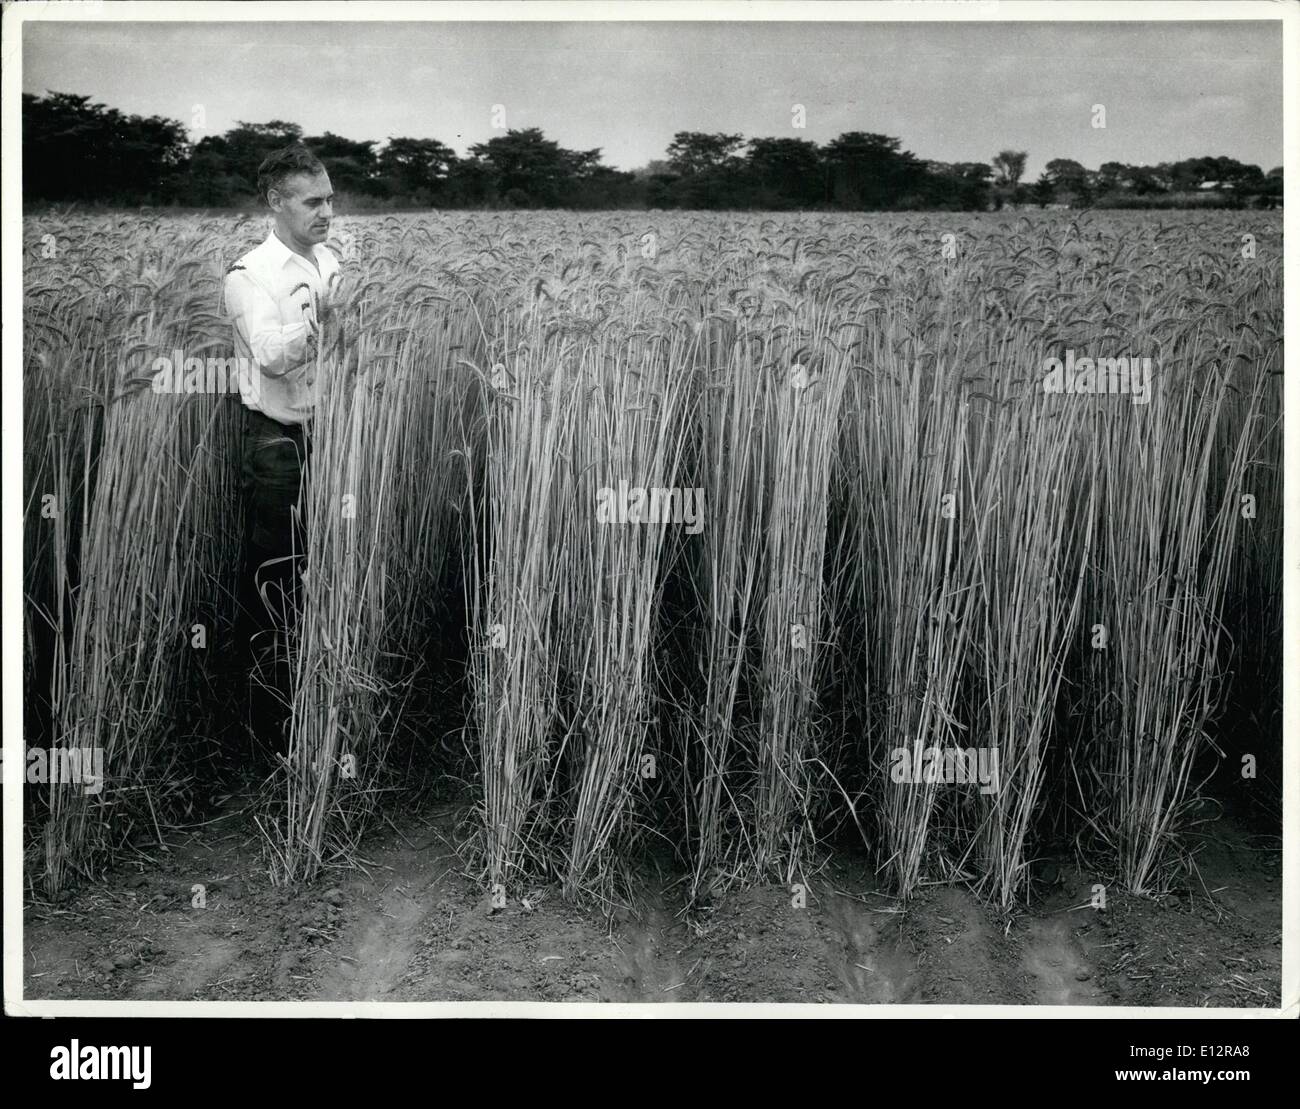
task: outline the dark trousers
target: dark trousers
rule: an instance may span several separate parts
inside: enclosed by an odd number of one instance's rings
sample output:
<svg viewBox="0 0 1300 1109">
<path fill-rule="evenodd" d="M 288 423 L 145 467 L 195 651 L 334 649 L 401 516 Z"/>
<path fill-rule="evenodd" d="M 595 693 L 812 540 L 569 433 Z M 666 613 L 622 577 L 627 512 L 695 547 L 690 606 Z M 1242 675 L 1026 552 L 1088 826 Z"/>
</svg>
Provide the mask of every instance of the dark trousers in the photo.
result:
<svg viewBox="0 0 1300 1109">
<path fill-rule="evenodd" d="M 300 576 L 305 560 L 304 474 L 309 453 L 306 429 L 301 425 L 286 425 L 246 408 L 242 458 L 242 480 L 247 516 L 244 562 L 241 577 L 241 618 L 238 636 L 241 653 L 250 675 L 249 711 L 251 731 L 259 739 L 282 751 L 285 726 L 290 717 L 291 663 L 288 652 L 290 633 L 296 625 L 299 606 Z"/>
</svg>

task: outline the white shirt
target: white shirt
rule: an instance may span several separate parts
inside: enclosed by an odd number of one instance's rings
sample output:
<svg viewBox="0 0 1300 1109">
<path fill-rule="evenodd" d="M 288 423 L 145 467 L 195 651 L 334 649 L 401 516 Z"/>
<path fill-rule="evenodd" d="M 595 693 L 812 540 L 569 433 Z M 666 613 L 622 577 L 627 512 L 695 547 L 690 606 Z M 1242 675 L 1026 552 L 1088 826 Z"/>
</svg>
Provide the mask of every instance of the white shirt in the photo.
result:
<svg viewBox="0 0 1300 1109">
<path fill-rule="evenodd" d="M 281 423 L 298 424 L 310 417 L 320 393 L 316 380 L 316 337 L 319 333 L 318 314 L 330 301 L 339 276 L 339 263 L 330 250 L 319 243 L 312 249 L 318 269 L 283 243 L 273 230 L 266 240 L 239 259 L 228 271 L 224 284 L 225 307 L 235 326 L 236 353 L 240 358 L 239 384 L 242 403 Z"/>
</svg>

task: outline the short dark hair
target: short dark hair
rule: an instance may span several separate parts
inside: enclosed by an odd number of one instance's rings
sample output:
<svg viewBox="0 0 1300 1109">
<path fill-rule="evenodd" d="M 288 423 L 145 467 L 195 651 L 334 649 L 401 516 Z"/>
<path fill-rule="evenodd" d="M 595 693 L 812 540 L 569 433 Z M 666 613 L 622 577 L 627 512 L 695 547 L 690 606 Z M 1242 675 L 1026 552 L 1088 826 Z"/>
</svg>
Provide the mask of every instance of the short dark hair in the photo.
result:
<svg viewBox="0 0 1300 1109">
<path fill-rule="evenodd" d="M 303 144 L 292 144 L 271 153 L 259 166 L 257 186 L 259 196 L 264 203 L 269 203 L 269 193 L 272 188 L 280 189 L 289 177 L 299 174 L 314 175 L 325 172 L 323 163 Z"/>
</svg>

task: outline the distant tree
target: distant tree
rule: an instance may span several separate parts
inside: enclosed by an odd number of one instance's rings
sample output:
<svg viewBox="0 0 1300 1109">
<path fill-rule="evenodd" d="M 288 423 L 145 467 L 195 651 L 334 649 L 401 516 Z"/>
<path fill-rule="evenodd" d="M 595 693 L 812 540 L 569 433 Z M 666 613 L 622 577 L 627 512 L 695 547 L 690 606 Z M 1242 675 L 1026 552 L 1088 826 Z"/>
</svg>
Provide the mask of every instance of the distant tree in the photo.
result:
<svg viewBox="0 0 1300 1109">
<path fill-rule="evenodd" d="M 1146 167 L 1149 179 L 1154 184 L 1156 192 L 1168 192 L 1173 190 L 1174 186 L 1171 163 L 1160 163 L 1153 167 Z"/>
<path fill-rule="evenodd" d="M 457 160 L 454 150 L 437 140 L 397 137 L 388 140 L 377 156 L 377 171 L 385 193 L 391 196 L 409 198 L 428 206 L 448 197 L 448 183 Z"/>
<path fill-rule="evenodd" d="M 1033 185 L 1023 183 L 1026 152 L 1002 149 L 989 163 L 922 162 L 902 147 L 900 139 L 877 133 L 847 131 L 822 147 L 803 139 L 689 131 L 676 132 L 663 157 L 627 173 L 602 164 L 601 149 L 569 150 L 546 138 L 540 129 L 513 130 L 472 147 L 464 158 L 435 138 L 394 137 L 382 144 L 325 133 L 304 138 L 301 126 L 281 119 L 260 123 L 241 121 L 222 135 L 209 134 L 191 146 L 181 123 L 164 118 L 127 115 L 77 94 L 51 93 L 22 97 L 25 200 L 106 202 L 123 205 L 178 203 L 208 207 L 245 206 L 255 201 L 258 168 L 270 151 L 302 141 L 323 161 L 339 193 L 380 196 L 398 206 L 475 207 L 497 205 L 556 207 L 796 208 L 981 210 L 1007 202 L 1133 205 L 1134 199 L 1163 194 L 1174 204 L 1181 194 L 1219 203 L 1276 207 L 1284 196 L 1281 166 L 1268 171 L 1226 156 L 1199 156 L 1148 167 L 1107 160 L 1094 173 L 1073 159 L 1053 158 Z"/>
<path fill-rule="evenodd" d="M 565 206 L 584 209 L 621 208 L 642 208 L 646 206 L 647 182 L 633 173 L 621 171 L 601 164 L 589 169 L 577 177 Z"/>
<path fill-rule="evenodd" d="M 685 177 L 735 166 L 738 161 L 738 153 L 745 144 L 744 135 L 723 133 L 677 132 L 667 150 L 668 167 L 674 172 Z"/>
<path fill-rule="evenodd" d="M 484 166 L 489 195 L 505 200 L 513 206 L 555 207 L 570 203 L 576 188 L 588 180 L 600 165 L 600 148 L 582 151 L 568 150 L 547 139 L 539 128 L 512 131 L 470 148 L 470 154 Z"/>
<path fill-rule="evenodd" d="M 1027 153 L 1008 150 L 1003 150 L 996 155 L 992 162 L 995 187 L 993 191 L 995 206 L 999 208 L 1006 202 L 1017 200 L 1020 191 L 1018 185 L 1023 174 L 1027 157 Z"/>
<path fill-rule="evenodd" d="M 1210 190 L 1232 197 L 1234 202 L 1245 204 L 1255 202 L 1266 188 L 1266 178 L 1260 166 L 1244 164 L 1230 157 L 1216 156 L 1202 156 L 1171 163 L 1162 163 L 1151 172 L 1159 187 L 1158 191 L 1169 191 L 1182 193 Z"/>
<path fill-rule="evenodd" d="M 22 95 L 23 178 L 25 195 L 31 199 L 60 200 L 104 200 L 125 204 L 158 203 L 171 199 L 179 189 L 190 152 L 184 127 L 176 120 L 123 114 L 78 94 L 50 93 L 44 96 Z"/>
<path fill-rule="evenodd" d="M 1063 193 L 1069 193 L 1071 198 L 1080 205 L 1087 205 L 1092 202 L 1094 195 L 1094 183 L 1091 173 L 1080 163 L 1070 159 L 1053 159 L 1047 163 L 1043 176 L 1048 183 L 1057 199 L 1061 199 Z"/>
<path fill-rule="evenodd" d="M 1102 163 L 1098 170 L 1096 179 L 1099 192 L 1109 192 L 1119 190 L 1126 190 L 1129 186 L 1129 177 L 1130 167 L 1115 161 Z"/>
<path fill-rule="evenodd" d="M 1029 193 L 1031 201 L 1043 208 L 1055 201 L 1055 189 L 1051 181 L 1046 176 L 1040 176 L 1039 180 L 1033 183 L 1030 187 Z"/>
<path fill-rule="evenodd" d="M 688 208 L 721 208 L 740 207 L 745 204 L 746 178 L 744 163 L 739 153 L 746 143 L 743 135 L 722 133 L 677 132 L 667 150 L 668 172 L 652 191 L 657 195 L 661 194 L 668 204 Z"/>
<path fill-rule="evenodd" d="M 195 145 L 185 190 L 187 202 L 220 205 L 252 202 L 257 196 L 257 170 L 270 152 L 302 140 L 302 129 L 296 124 L 278 120 L 262 124 L 237 121 L 237 126 L 218 136 L 207 136 Z M 207 193 L 208 200 L 195 199 Z M 210 173 L 216 180 L 208 179 Z"/>
<path fill-rule="evenodd" d="M 649 162 L 643 166 L 630 171 L 635 179 L 647 181 L 654 177 L 671 173 L 671 168 L 666 160 L 656 159 Z"/>
<path fill-rule="evenodd" d="M 495 197 L 492 173 L 486 162 L 476 158 L 457 159 L 449 166 L 447 180 L 442 190 L 449 207 L 477 207 L 490 203 Z"/>
<path fill-rule="evenodd" d="M 846 132 L 825 146 L 823 153 L 829 178 L 831 198 L 841 206 L 852 209 L 884 209 L 896 206 L 900 198 L 924 188 L 925 168 L 910 152 L 901 151 L 901 140 L 876 133 Z"/>
<path fill-rule="evenodd" d="M 1165 186 L 1156 170 L 1147 166 L 1126 166 L 1128 187 L 1136 195 L 1143 196 L 1161 193 L 1165 190 Z"/>
<path fill-rule="evenodd" d="M 354 141 L 326 131 L 323 135 L 306 137 L 303 142 L 321 161 L 329 175 L 335 191 L 373 195 L 380 190 L 378 164 L 373 141 Z"/>
<path fill-rule="evenodd" d="M 1218 158 L 1216 161 L 1219 174 L 1219 181 L 1229 187 L 1243 204 L 1251 203 L 1266 190 L 1266 177 L 1262 169 L 1257 165 L 1242 163 L 1230 158 Z"/>
<path fill-rule="evenodd" d="M 953 164 L 931 161 L 924 163 L 924 180 L 923 191 L 927 206 L 947 210 L 983 210 L 988 207 L 990 199 L 992 169 L 987 163 L 957 163 Z"/>
<path fill-rule="evenodd" d="M 1274 208 L 1282 204 L 1283 192 L 1283 167 L 1277 166 L 1267 172 L 1257 203 L 1263 207 Z"/>
<path fill-rule="evenodd" d="M 1023 175 L 1027 158 L 1027 153 L 1008 150 L 1003 150 L 993 159 L 992 164 L 996 182 L 999 186 L 1013 187 L 1018 183 Z"/>
<path fill-rule="evenodd" d="M 633 172 L 644 190 L 644 202 L 648 208 L 671 208 L 677 206 L 679 200 L 680 176 L 671 170 L 666 161 L 655 160 Z"/>
<path fill-rule="evenodd" d="M 825 173 L 819 148 L 811 141 L 787 138 L 757 138 L 749 141 L 745 167 L 752 193 L 750 199 L 765 208 L 806 207 L 825 199 Z"/>
<path fill-rule="evenodd" d="M 224 207 L 241 203 L 251 203 L 256 192 L 249 190 L 247 181 L 231 172 L 223 151 L 210 139 L 205 139 L 196 146 L 187 165 L 178 198 L 184 204 L 202 207 Z"/>
</svg>

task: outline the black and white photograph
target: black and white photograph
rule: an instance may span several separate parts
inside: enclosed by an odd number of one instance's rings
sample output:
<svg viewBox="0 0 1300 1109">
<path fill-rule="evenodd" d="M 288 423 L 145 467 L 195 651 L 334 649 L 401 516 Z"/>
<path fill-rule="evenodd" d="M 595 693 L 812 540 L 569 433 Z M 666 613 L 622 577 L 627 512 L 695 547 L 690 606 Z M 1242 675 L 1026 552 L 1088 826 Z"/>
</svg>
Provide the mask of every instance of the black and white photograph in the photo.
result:
<svg viewBox="0 0 1300 1109">
<path fill-rule="evenodd" d="M 1284 179 L 1295 171 L 1297 5 L 1262 3 L 439 4 L 10 4 L 4 10 L 4 754 L 7 1014 L 294 1015 L 773 1015 L 1298 1015 L 1293 899 L 1285 928 L 1284 780 L 1296 789 L 1294 735 L 1285 743 L 1284 568 L 1298 565 L 1284 510 L 1284 305 L 1300 278 L 1284 272 Z M 1137 1048 L 1127 1065 L 1242 1081 L 1251 1063 L 1222 1040 L 1214 1059 Z M 52 1078 L 106 1078 L 107 1058 L 75 1043 L 48 1063 Z"/>
</svg>

